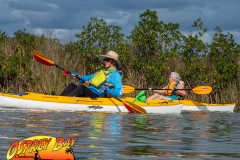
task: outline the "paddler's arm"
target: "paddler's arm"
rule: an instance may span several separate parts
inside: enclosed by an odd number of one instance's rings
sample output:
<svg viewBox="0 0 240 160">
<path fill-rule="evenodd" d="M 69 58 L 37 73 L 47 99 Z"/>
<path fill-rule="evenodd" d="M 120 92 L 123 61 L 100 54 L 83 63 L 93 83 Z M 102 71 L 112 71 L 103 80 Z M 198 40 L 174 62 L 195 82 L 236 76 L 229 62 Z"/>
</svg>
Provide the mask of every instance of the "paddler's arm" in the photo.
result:
<svg viewBox="0 0 240 160">
<path fill-rule="evenodd" d="M 184 90 L 176 90 L 176 92 L 182 96 L 185 96 L 186 95 L 186 91 Z M 184 89 L 181 84 L 178 84 L 177 87 L 177 89 Z M 174 88 L 173 87 L 173 89 L 174 89 Z"/>
<path fill-rule="evenodd" d="M 165 93 L 167 91 L 163 90 L 152 90 L 152 88 L 150 88 L 148 89 L 154 91 L 152 92 L 161 93 Z M 165 88 L 161 88 L 163 89 L 167 89 L 167 86 L 163 87 Z"/>
<path fill-rule="evenodd" d="M 78 75 L 76 72 L 72 72 L 71 75 L 74 77 L 72 78 L 77 78 L 78 77 L 83 79 L 84 80 L 83 82 L 82 80 L 78 80 L 80 81 L 78 82 L 85 83 L 84 81 L 88 81 L 90 81 L 95 74 L 90 75 L 86 76 L 82 75 Z"/>
</svg>

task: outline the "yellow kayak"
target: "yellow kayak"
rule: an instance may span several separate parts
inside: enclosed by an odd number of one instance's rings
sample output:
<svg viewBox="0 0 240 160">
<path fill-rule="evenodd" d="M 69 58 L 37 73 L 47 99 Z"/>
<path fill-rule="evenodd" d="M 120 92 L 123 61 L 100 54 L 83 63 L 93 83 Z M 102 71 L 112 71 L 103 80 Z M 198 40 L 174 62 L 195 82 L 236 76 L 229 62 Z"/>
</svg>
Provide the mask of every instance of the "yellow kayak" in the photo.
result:
<svg viewBox="0 0 240 160">
<path fill-rule="evenodd" d="M 0 107 L 5 108 L 18 108 L 37 109 L 58 110 L 81 111 L 88 111 L 109 112 L 129 112 L 122 103 L 114 98 L 94 98 L 96 99 L 85 97 L 75 97 L 59 96 L 40 94 L 29 92 L 22 93 L 10 93 L 8 94 L 0 93 Z M 123 98 L 120 100 L 131 102 L 145 109 L 147 113 L 168 114 L 180 114 L 184 103 L 180 102 L 156 101 L 154 100 L 147 103 L 135 102 L 135 98 L 126 97 L 128 98 Z"/>
<path fill-rule="evenodd" d="M 231 104 L 216 104 L 202 103 L 191 100 L 174 100 L 170 102 L 180 103 L 183 103 L 183 107 L 182 110 L 185 111 L 205 111 L 228 112 L 233 112 L 236 104 L 235 103 Z M 168 102 L 170 101 L 165 100 L 148 100 L 148 102 L 154 103 L 154 101 L 157 103 L 158 102 L 163 102 L 161 103 Z"/>
</svg>

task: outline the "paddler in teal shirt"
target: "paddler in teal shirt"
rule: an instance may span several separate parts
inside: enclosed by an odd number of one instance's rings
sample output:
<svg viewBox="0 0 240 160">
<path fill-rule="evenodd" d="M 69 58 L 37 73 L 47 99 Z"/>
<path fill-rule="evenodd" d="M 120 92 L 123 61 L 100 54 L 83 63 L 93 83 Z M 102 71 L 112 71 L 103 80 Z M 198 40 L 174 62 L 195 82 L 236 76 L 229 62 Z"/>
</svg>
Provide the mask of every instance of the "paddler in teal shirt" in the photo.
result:
<svg viewBox="0 0 240 160">
<path fill-rule="evenodd" d="M 94 74 L 86 76 L 84 75 L 79 75 L 75 72 L 72 72 L 72 75 L 75 79 L 77 75 L 78 76 L 84 80 L 90 82 L 90 84 L 92 84 L 97 87 L 94 87 L 90 85 L 89 88 L 83 85 L 78 86 L 72 83 L 68 85 L 60 95 L 61 96 L 85 97 L 89 97 L 93 98 L 102 97 L 107 93 L 117 97 L 119 97 L 123 95 L 122 82 L 122 72 L 120 71 L 122 67 L 121 63 L 118 60 L 118 55 L 116 52 L 112 51 L 107 51 L 109 52 L 105 55 L 99 55 L 98 58 L 101 63 L 105 64 L 105 70 L 102 70 Z M 81 83 L 85 83 L 83 81 L 79 80 Z"/>
</svg>

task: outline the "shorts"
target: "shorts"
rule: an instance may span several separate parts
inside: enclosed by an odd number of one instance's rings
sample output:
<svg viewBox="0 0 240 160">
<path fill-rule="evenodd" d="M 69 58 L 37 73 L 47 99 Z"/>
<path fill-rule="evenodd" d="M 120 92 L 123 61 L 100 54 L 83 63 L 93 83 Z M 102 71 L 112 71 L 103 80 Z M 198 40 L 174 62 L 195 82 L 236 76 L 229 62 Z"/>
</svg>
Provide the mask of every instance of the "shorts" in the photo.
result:
<svg viewBox="0 0 240 160">
<path fill-rule="evenodd" d="M 177 96 L 165 96 L 172 99 L 170 100 L 178 100 L 179 97 Z"/>
</svg>

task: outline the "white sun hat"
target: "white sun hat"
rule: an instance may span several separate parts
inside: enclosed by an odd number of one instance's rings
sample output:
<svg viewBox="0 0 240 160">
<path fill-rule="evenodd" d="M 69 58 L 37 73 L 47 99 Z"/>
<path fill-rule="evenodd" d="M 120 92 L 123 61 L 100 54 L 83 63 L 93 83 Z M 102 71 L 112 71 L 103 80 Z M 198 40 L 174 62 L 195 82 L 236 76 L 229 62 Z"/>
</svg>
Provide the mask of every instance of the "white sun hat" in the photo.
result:
<svg viewBox="0 0 240 160">
<path fill-rule="evenodd" d="M 108 58 L 116 60 L 117 64 L 116 62 L 116 68 L 119 70 L 121 70 L 122 66 L 120 62 L 118 60 L 118 54 L 116 52 L 112 51 L 108 51 L 106 55 L 99 55 L 98 58 L 100 62 L 104 64 L 104 59 L 107 58 Z"/>
</svg>

